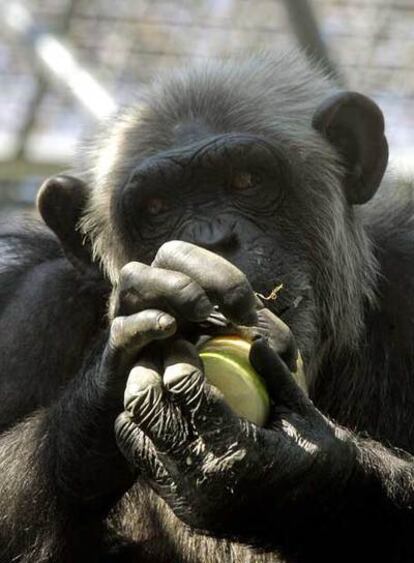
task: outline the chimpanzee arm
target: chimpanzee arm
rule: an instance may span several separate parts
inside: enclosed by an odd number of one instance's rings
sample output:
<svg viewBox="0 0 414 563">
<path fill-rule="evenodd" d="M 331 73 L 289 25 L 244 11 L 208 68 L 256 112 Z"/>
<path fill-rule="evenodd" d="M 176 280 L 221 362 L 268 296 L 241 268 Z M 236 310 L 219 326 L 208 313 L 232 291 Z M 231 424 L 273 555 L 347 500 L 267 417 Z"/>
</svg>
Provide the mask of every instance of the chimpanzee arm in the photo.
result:
<svg viewBox="0 0 414 563">
<path fill-rule="evenodd" d="M 335 497 L 329 498 L 324 511 L 319 507 L 320 532 L 330 538 L 326 544 L 325 550 L 327 559 L 335 544 L 342 547 L 342 555 L 336 561 L 390 561 L 401 563 L 407 563 L 414 560 L 413 532 L 414 528 L 414 458 L 409 454 L 385 448 L 381 443 L 353 436 L 356 454 L 354 470 L 346 487 L 338 498 L 335 507 Z M 321 561 L 317 554 L 321 546 L 316 537 L 308 534 L 303 545 L 310 561 Z"/>
<path fill-rule="evenodd" d="M 347 433 L 353 443 L 355 456 L 352 473 L 345 482 L 328 477 L 329 472 L 321 473 L 319 484 L 312 480 L 304 490 L 305 494 L 291 503 L 287 501 L 278 523 L 267 527 L 268 533 L 280 538 L 280 549 L 289 560 L 309 563 L 334 561 L 339 562 L 392 561 L 396 563 L 408 563 L 414 560 L 414 545 L 412 540 L 414 527 L 414 458 L 408 454 L 385 448 L 382 444 Z"/>
<path fill-rule="evenodd" d="M 115 402 L 105 397 L 98 385 L 100 364 L 93 365 L 94 359 L 92 354 L 91 361 L 66 388 L 60 398 L 48 408 L 36 412 L 1 435 L 0 440 L 0 511 L 2 519 L 0 530 L 0 561 L 11 561 L 20 554 L 24 562 L 50 562 L 95 561 L 103 549 L 103 522 L 108 511 L 131 484 L 134 478 L 115 446 L 113 435 L 113 422 L 118 409 L 111 413 L 111 405 L 115 406 Z"/>
<path fill-rule="evenodd" d="M 85 353 L 103 327 L 108 289 L 104 280 L 89 272 L 79 273 L 64 256 L 59 242 L 52 233 L 38 222 L 23 216 L 0 224 L 0 433 L 36 409 L 49 405 L 61 392 L 67 383 L 81 367 Z"/>
<path fill-rule="evenodd" d="M 414 560 L 414 545 L 412 541 L 414 526 L 414 457 L 410 454 L 365 437 L 333 424 L 329 423 L 340 443 L 346 446 L 341 455 L 337 447 L 316 448 L 312 456 L 314 460 L 312 471 L 305 475 L 295 492 L 288 486 L 274 506 L 281 502 L 276 512 L 268 505 L 266 520 L 268 533 L 275 538 L 280 537 L 280 549 L 294 561 L 307 562 L 331 561 L 334 552 L 336 561 L 390 561 L 404 563 Z M 286 413 L 281 417 L 292 421 L 298 433 L 294 438 L 300 447 L 307 449 L 307 433 L 296 415 L 290 416 Z M 255 355 L 256 368 L 269 375 L 276 363 L 270 350 L 269 354 Z M 311 402 L 308 408 L 316 410 Z"/>
<path fill-rule="evenodd" d="M 16 558 L 24 563 L 53 562 L 83 561 L 81 553 L 85 554 L 93 562 L 99 551 L 102 527 L 101 519 L 93 513 L 83 510 L 61 500 L 62 496 L 57 494 L 56 486 L 52 478 L 52 452 L 44 440 L 44 429 L 47 417 L 47 412 L 40 412 L 14 427 L 0 437 L 0 508 L 1 516 L 0 539 L 0 561 L 12 561 Z"/>
<path fill-rule="evenodd" d="M 80 275 L 60 252 L 56 241 L 43 230 L 2 226 L 0 233 L 0 418 L 2 425 L 0 439 L 0 561 L 10 561 L 18 557 L 20 561 L 38 563 L 42 561 L 93 561 L 99 557 L 103 517 L 133 481 L 134 476 L 115 445 L 113 426 L 115 417 L 121 410 L 123 392 L 130 359 L 150 340 L 171 335 L 175 328 L 174 319 L 156 309 L 117 319 L 108 327 L 102 326 L 103 309 L 96 304 L 96 297 L 102 290 L 96 279 L 84 272 Z"/>
<path fill-rule="evenodd" d="M 109 510 L 132 483 L 135 477 L 116 447 L 113 430 L 114 420 L 120 409 L 116 386 L 123 390 L 124 383 L 121 378 L 120 357 L 124 359 L 122 338 L 127 330 L 127 326 L 118 332 L 113 328 L 107 342 L 105 336 L 78 374 L 67 386 L 55 402 L 2 434 L 0 438 L 1 507 L 2 525 L 0 533 L 0 561 L 10 561 L 23 553 L 27 562 L 54 561 L 94 561 L 98 558 L 102 537 L 102 523 Z M 135 345 L 138 340 L 154 338 L 160 311 L 146 311 L 132 319 L 129 327 L 135 333 Z"/>
</svg>

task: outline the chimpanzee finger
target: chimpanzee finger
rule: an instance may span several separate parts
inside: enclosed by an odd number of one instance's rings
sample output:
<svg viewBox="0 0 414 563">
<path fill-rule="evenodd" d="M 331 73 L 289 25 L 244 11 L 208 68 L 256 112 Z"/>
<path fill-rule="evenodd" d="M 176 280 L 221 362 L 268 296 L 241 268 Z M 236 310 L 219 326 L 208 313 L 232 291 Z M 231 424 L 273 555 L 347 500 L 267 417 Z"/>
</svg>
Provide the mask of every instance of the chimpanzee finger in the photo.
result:
<svg viewBox="0 0 414 563">
<path fill-rule="evenodd" d="M 267 341 L 269 345 L 283 360 L 291 372 L 297 372 L 298 351 L 295 339 L 289 327 L 278 317 L 267 308 L 262 308 L 258 313 L 258 320 L 254 327 L 238 327 L 238 332 L 243 336 L 252 341 L 258 336 L 263 336 Z"/>
<path fill-rule="evenodd" d="M 117 317 L 112 321 L 110 330 L 109 345 L 113 352 L 120 350 L 125 351 L 137 352 L 153 340 L 166 338 L 172 336 L 176 330 L 176 323 L 174 318 L 167 313 L 156 309 L 148 309 L 135 314 L 124 317 Z"/>
<path fill-rule="evenodd" d="M 170 241 L 163 244 L 158 251 L 152 265 L 158 267 L 181 272 L 197 282 L 206 292 L 210 299 L 219 306 L 223 313 L 231 320 L 240 324 L 253 324 L 257 319 L 256 309 L 264 307 L 258 299 L 245 275 L 235 266 L 222 257 L 208 250 L 183 241 Z"/>
<path fill-rule="evenodd" d="M 155 484 L 159 487 L 172 487 L 172 480 L 165 468 L 157 457 L 155 449 L 149 438 L 145 434 L 131 418 L 127 412 L 123 412 L 117 418 L 115 422 L 115 435 L 118 446 L 121 452 L 131 465 L 153 485 Z"/>
<path fill-rule="evenodd" d="M 150 439 L 158 451 L 166 453 L 179 451 L 188 441 L 189 435 L 189 427 L 178 406 L 171 401 L 163 388 L 161 375 L 153 362 L 145 359 L 140 359 L 140 363 L 132 369 L 129 375 L 124 396 L 124 407 L 136 424 Z"/>
<path fill-rule="evenodd" d="M 109 337 L 103 353 L 100 373 L 101 381 L 109 396 L 117 401 L 122 398 L 126 377 L 138 352 L 154 340 L 161 340 L 172 336 L 176 330 L 176 320 L 168 314 L 158 310 L 149 309 L 127 317 L 118 317 L 113 320 L 110 329 Z"/>
<path fill-rule="evenodd" d="M 137 262 L 130 262 L 121 269 L 115 302 L 111 307 L 114 315 L 128 315 L 149 308 L 158 308 L 168 311 L 187 320 L 197 322 L 204 320 L 213 312 L 213 306 L 205 292 L 198 283 L 183 273 L 153 267 Z"/>
<path fill-rule="evenodd" d="M 298 385 L 289 369 L 279 355 L 271 348 L 266 340 L 260 337 L 255 340 L 252 344 L 249 357 L 250 362 L 259 375 L 263 377 L 270 395 L 276 405 L 286 406 L 300 414 L 305 414 L 316 411 L 313 404 L 302 389 Z"/>
<path fill-rule="evenodd" d="M 187 341 L 175 341 L 169 351 L 169 355 L 165 358 L 164 385 L 177 403 L 189 417 L 196 433 L 202 437 L 208 436 L 210 445 L 215 441 L 223 442 L 223 435 L 236 434 L 240 430 L 239 420 L 225 402 L 221 393 L 214 387 L 208 384 L 203 373 L 202 364 L 195 347 Z"/>
</svg>

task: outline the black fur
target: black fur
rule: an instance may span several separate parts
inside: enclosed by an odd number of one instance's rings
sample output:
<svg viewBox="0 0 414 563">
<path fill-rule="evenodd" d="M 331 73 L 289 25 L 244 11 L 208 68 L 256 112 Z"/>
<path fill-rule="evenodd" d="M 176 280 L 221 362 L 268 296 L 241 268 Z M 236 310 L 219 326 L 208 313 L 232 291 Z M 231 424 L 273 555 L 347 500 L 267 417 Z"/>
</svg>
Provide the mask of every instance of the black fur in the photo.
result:
<svg viewBox="0 0 414 563">
<path fill-rule="evenodd" d="M 321 100 L 337 93 L 333 83 L 296 53 L 284 53 L 277 57 L 261 57 L 209 66 L 172 76 L 154 85 L 146 99 L 108 124 L 77 171 L 87 185 L 87 209 L 82 213 L 81 230 L 106 272 L 100 276 L 77 234 L 68 246 L 38 221 L 26 218 L 5 222 L 0 231 L 0 562 L 22 563 L 102 561 L 109 562 L 276 562 L 278 549 L 288 561 L 312 562 L 335 561 L 414 561 L 412 542 L 414 489 L 413 453 L 414 449 L 414 198 L 412 185 L 389 178 L 384 180 L 374 199 L 362 207 L 351 207 L 342 189 L 350 177 L 346 162 L 310 124 Z M 100 370 L 109 328 L 107 313 L 109 295 L 123 265 L 133 259 L 149 262 L 165 239 L 181 238 L 212 247 L 245 271 L 257 292 L 268 293 L 281 280 L 288 286 L 274 308 L 292 328 L 304 357 L 313 401 L 320 410 L 351 431 L 358 464 L 344 487 L 334 481 L 334 467 L 321 482 L 308 483 L 308 497 L 274 524 L 275 536 L 259 526 L 248 546 L 242 534 L 233 541 L 206 537 L 182 524 L 169 509 L 136 475 L 116 448 L 112 425 L 123 404 L 107 390 Z M 230 134 L 260 136 L 277 149 L 285 190 L 283 215 L 272 214 L 272 201 L 260 210 L 225 208 L 206 188 L 211 184 L 196 175 L 216 153 L 205 151 L 205 140 Z M 196 146 L 206 158 L 191 170 L 193 214 L 176 226 L 142 227 L 145 217 L 127 207 L 131 224 L 138 220 L 136 245 L 118 225 L 122 187 L 143 171 L 163 189 L 177 171 L 163 166 L 168 159 L 177 169 Z M 205 228 L 205 211 L 212 201 L 220 210 L 222 222 L 211 219 L 213 234 Z M 263 505 L 250 518 L 272 522 L 271 510 Z M 63 239 L 67 228 L 54 229 Z M 229 228 L 227 216 L 237 217 Z"/>
</svg>

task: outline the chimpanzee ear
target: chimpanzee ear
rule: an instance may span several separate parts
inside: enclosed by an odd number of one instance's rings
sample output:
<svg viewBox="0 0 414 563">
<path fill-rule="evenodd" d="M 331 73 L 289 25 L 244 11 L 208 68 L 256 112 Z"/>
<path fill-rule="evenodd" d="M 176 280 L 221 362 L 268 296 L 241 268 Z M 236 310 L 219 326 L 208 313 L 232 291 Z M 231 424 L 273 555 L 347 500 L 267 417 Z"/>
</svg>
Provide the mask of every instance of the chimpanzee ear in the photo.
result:
<svg viewBox="0 0 414 563">
<path fill-rule="evenodd" d="M 38 209 L 44 221 L 60 240 L 65 254 L 77 269 L 84 269 L 93 265 L 91 245 L 84 241 L 82 236 L 78 229 L 78 225 L 87 201 L 87 192 L 86 185 L 80 180 L 71 176 L 59 175 L 48 179 L 43 183 L 38 193 L 37 200 Z"/>
<path fill-rule="evenodd" d="M 329 98 L 322 103 L 315 113 L 312 122 L 313 127 L 321 133 L 337 150 L 343 158 L 348 168 L 344 182 L 344 188 L 347 200 L 351 204 L 362 204 L 368 201 L 375 193 L 380 184 L 388 162 L 388 145 L 384 133 L 384 119 L 381 110 L 372 100 L 361 94 L 354 92 L 343 92 Z"/>
</svg>

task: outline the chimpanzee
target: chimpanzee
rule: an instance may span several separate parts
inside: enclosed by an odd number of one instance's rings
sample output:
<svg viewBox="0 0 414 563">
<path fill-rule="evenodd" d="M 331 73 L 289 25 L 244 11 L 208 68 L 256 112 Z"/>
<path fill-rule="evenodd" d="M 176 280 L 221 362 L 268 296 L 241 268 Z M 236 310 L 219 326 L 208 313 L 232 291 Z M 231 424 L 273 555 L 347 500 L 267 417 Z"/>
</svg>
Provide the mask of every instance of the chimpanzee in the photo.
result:
<svg viewBox="0 0 414 563">
<path fill-rule="evenodd" d="M 414 562 L 414 311 L 414 202 L 411 184 L 384 174 L 388 158 L 383 116 L 375 102 L 357 92 L 341 91 L 330 77 L 295 50 L 277 53 L 211 63 L 168 74 L 154 82 L 136 105 L 119 113 L 81 150 L 71 173 L 46 180 L 38 195 L 38 207 L 43 221 L 28 215 L 3 221 L 0 233 L 0 427 L 0 562 L 278 562 Z M 196 343 L 215 314 L 254 334 L 249 361 L 265 382 L 272 403 L 268 422 L 262 428 L 235 414 L 218 391 L 205 381 Z M 304 393 L 292 376 L 298 349 L 302 356 L 309 394 Z M 134 417 L 123 408 L 124 396 L 135 401 Z M 262 300 L 276 287 L 283 285 L 275 300 Z"/>
</svg>

